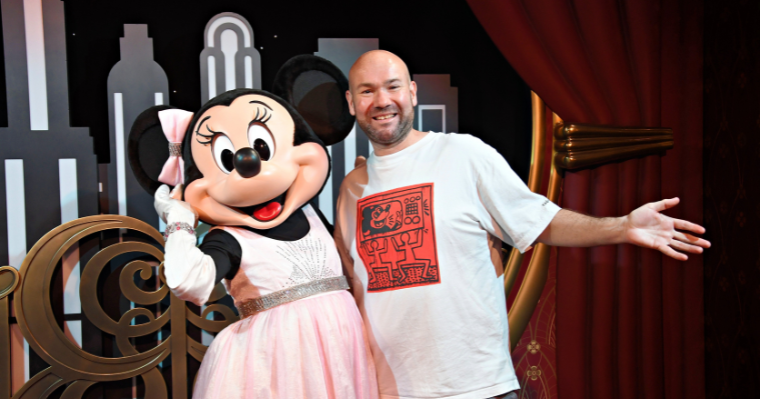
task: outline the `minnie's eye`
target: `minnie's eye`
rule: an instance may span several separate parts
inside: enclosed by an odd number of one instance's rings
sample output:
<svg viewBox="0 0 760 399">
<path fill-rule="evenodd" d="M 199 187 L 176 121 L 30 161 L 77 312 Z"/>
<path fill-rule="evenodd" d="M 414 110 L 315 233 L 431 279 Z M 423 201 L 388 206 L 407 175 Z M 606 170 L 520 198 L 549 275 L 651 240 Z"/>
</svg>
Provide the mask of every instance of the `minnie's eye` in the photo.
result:
<svg viewBox="0 0 760 399">
<path fill-rule="evenodd" d="M 215 162 L 222 171 L 228 174 L 234 169 L 233 160 L 234 152 L 235 152 L 233 144 L 227 136 L 223 134 L 218 134 L 213 138 L 212 149 Z"/>
<path fill-rule="evenodd" d="M 259 124 L 252 124 L 248 130 L 248 138 L 252 148 L 258 153 L 262 161 L 269 161 L 274 155 L 275 149 L 273 137 L 267 128 Z"/>
</svg>

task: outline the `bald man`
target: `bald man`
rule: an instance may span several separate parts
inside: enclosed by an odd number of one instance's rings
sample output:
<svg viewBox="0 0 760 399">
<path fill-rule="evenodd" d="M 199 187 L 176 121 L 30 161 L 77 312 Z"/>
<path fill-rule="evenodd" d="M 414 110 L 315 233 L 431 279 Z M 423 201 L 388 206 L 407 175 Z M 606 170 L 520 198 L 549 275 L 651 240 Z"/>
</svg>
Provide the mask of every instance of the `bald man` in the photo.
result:
<svg viewBox="0 0 760 399">
<path fill-rule="evenodd" d="M 644 205 L 627 216 L 616 218 L 595 218 L 561 209 L 544 197 L 530 191 L 495 150 L 471 135 L 420 132 L 412 128 L 417 90 L 403 61 L 392 53 L 379 50 L 363 54 L 350 69 L 347 96 L 350 110 L 371 141 L 374 153 L 344 179 L 338 201 L 335 235 L 337 246 L 353 284 L 353 291 L 365 321 L 377 370 L 381 398 L 454 398 L 458 399 L 511 398 L 519 388 L 509 354 L 509 339 L 503 282 L 503 261 L 500 250 L 502 241 L 524 252 L 536 241 L 558 246 L 586 246 L 625 243 L 656 249 L 673 258 L 686 260 L 684 252 L 701 253 L 710 243 L 676 229 L 702 234 L 703 227 L 659 214 L 678 203 L 677 198 Z"/>
</svg>

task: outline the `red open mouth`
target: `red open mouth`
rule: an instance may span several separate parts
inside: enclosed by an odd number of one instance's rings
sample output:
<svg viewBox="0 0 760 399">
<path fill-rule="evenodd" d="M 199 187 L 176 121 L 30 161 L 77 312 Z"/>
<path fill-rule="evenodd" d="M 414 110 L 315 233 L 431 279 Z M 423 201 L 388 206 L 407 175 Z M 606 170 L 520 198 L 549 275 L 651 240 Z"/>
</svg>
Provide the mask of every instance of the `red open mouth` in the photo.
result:
<svg viewBox="0 0 760 399">
<path fill-rule="evenodd" d="M 241 211 L 252 216 L 256 220 L 264 222 L 272 220 L 279 216 L 283 209 L 283 204 L 285 200 L 285 192 L 283 194 L 267 202 L 249 207 L 239 208 Z"/>
<path fill-rule="evenodd" d="M 283 207 L 280 203 L 276 202 L 269 202 L 269 203 L 258 206 L 253 210 L 252 216 L 256 219 L 262 221 L 268 221 L 273 219 L 280 215 Z"/>
</svg>

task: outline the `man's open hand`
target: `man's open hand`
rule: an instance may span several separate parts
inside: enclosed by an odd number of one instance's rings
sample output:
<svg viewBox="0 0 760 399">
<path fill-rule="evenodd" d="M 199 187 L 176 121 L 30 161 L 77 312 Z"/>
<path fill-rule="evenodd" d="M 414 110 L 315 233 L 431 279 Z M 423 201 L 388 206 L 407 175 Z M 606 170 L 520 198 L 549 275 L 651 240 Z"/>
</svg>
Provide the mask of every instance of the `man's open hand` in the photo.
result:
<svg viewBox="0 0 760 399">
<path fill-rule="evenodd" d="M 703 248 L 710 248 L 710 242 L 688 233 L 702 234 L 706 231 L 702 226 L 683 220 L 671 218 L 660 212 L 675 206 L 681 201 L 677 198 L 672 198 L 646 204 L 638 208 L 625 217 L 625 240 L 633 244 L 659 250 L 664 254 L 678 260 L 687 260 L 688 256 L 682 252 L 697 253 L 702 253 Z"/>
</svg>

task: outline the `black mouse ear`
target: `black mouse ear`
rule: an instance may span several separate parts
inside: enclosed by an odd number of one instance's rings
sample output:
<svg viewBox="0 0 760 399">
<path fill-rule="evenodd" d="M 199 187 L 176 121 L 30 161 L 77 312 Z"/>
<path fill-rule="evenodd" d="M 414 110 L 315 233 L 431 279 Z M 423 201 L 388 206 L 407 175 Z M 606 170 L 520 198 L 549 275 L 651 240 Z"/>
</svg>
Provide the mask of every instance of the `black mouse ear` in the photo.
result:
<svg viewBox="0 0 760 399">
<path fill-rule="evenodd" d="M 291 104 L 306 121 L 317 136 L 327 145 L 331 145 L 341 141 L 349 134 L 354 125 L 355 118 L 350 114 L 345 96 L 348 86 L 348 81 L 341 71 L 332 63 L 320 57 L 312 55 L 300 55 L 292 58 L 283 65 L 276 75 L 272 91 L 276 95 L 284 99 Z"/>
<path fill-rule="evenodd" d="M 152 195 L 162 184 L 158 179 L 163 167 L 170 155 L 167 139 L 158 116 L 159 111 L 174 108 L 166 105 L 162 105 L 149 108 L 141 113 L 136 119 L 131 128 L 128 141 L 128 158 L 132 169 L 139 184 Z"/>
</svg>

